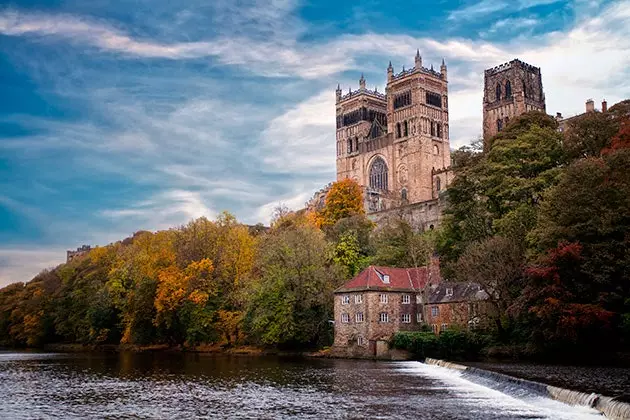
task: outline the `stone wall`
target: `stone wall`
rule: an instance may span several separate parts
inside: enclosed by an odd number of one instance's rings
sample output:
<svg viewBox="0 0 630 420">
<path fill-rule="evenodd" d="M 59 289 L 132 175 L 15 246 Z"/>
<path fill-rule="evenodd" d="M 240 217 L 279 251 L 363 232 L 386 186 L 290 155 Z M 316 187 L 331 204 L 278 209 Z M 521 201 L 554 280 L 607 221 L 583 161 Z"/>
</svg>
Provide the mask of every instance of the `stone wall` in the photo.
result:
<svg viewBox="0 0 630 420">
<path fill-rule="evenodd" d="M 407 221 L 413 228 L 419 231 L 423 231 L 435 228 L 440 224 L 443 216 L 443 212 L 446 202 L 445 196 L 442 195 L 442 198 L 438 198 L 418 203 L 410 204 L 391 209 L 368 214 L 368 218 L 378 225 L 384 225 L 393 220 L 400 219 Z"/>
</svg>

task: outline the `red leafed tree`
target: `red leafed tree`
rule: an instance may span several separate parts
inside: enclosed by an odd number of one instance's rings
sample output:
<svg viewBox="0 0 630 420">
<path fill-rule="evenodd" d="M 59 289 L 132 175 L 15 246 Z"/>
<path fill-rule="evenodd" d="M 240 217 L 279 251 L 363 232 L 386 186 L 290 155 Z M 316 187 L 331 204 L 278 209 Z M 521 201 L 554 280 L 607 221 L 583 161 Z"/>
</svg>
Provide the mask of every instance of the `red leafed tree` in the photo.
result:
<svg viewBox="0 0 630 420">
<path fill-rule="evenodd" d="M 615 151 L 622 149 L 630 149 L 630 117 L 626 117 L 621 121 L 620 126 L 619 132 L 612 138 L 610 147 L 606 148 L 602 151 L 602 155 L 612 154 Z"/>
<path fill-rule="evenodd" d="M 531 318 L 534 341 L 545 346 L 585 343 L 601 334 L 605 334 L 610 329 L 614 314 L 598 305 L 595 301 L 589 300 L 587 291 L 590 286 L 589 278 L 582 273 L 582 246 L 578 243 L 561 242 L 556 248 L 549 250 L 539 265 L 527 267 L 526 272 L 529 282 L 514 310 Z"/>
</svg>

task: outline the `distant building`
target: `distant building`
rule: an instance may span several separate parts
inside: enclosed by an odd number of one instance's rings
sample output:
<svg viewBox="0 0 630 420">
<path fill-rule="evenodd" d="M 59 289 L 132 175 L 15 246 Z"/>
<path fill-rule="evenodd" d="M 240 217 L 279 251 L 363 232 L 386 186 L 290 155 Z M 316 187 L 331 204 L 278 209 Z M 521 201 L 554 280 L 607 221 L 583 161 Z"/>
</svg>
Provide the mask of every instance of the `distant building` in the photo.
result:
<svg viewBox="0 0 630 420">
<path fill-rule="evenodd" d="M 555 118 L 558 123 L 558 131 L 565 132 L 569 126 L 571 122 L 572 122 L 589 113 L 600 111 L 595 108 L 595 104 L 593 99 L 588 99 L 585 103 L 585 112 L 577 115 L 566 118 L 563 117 L 561 113 L 557 113 Z M 607 101 L 603 100 L 601 104 L 601 112 L 605 113 L 608 110 Z"/>
<path fill-rule="evenodd" d="M 82 245 L 82 246 L 76 249 L 76 251 L 70 250 L 67 251 L 67 263 L 71 261 L 88 253 L 92 249 L 90 245 Z"/>
<path fill-rule="evenodd" d="M 499 132 L 514 118 L 532 110 L 546 112 L 545 96 L 543 91 L 541 69 L 516 59 L 509 62 L 484 71 L 483 123 L 483 129 L 484 147 L 488 140 Z"/>
</svg>

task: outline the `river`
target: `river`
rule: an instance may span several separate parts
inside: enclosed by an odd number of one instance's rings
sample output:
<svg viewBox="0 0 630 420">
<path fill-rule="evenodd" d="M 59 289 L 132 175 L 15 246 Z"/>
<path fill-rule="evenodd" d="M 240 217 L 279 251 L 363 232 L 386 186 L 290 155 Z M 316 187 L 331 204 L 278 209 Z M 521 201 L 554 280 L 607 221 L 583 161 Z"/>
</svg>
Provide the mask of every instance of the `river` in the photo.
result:
<svg viewBox="0 0 630 420">
<path fill-rule="evenodd" d="M 601 419 L 593 409 L 573 407 L 545 398 L 519 391 L 510 395 L 469 381 L 457 372 L 416 362 L 376 362 L 370 361 L 265 357 L 226 356 L 170 353 L 70 354 L 0 352 L 0 419 L 186 419 L 190 418 L 305 419 L 484 419 Z"/>
</svg>

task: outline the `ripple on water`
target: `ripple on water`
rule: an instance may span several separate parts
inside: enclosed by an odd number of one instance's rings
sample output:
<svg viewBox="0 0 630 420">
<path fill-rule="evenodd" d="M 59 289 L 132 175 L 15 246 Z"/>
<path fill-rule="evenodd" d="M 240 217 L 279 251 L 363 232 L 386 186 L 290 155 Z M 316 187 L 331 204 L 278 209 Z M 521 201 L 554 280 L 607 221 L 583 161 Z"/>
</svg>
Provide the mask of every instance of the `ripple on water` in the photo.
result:
<svg viewBox="0 0 630 420">
<path fill-rule="evenodd" d="M 236 357 L 170 354 L 132 354 L 76 355 L 5 353 L 0 355 L 0 418 L 31 419 L 49 418 L 112 419 L 249 418 L 281 419 L 362 418 L 389 419 L 534 419 L 591 418 L 593 413 L 529 395 L 512 396 L 475 384 L 448 370 L 412 362 L 395 363 L 345 360 L 311 360 L 265 357 Z"/>
</svg>

